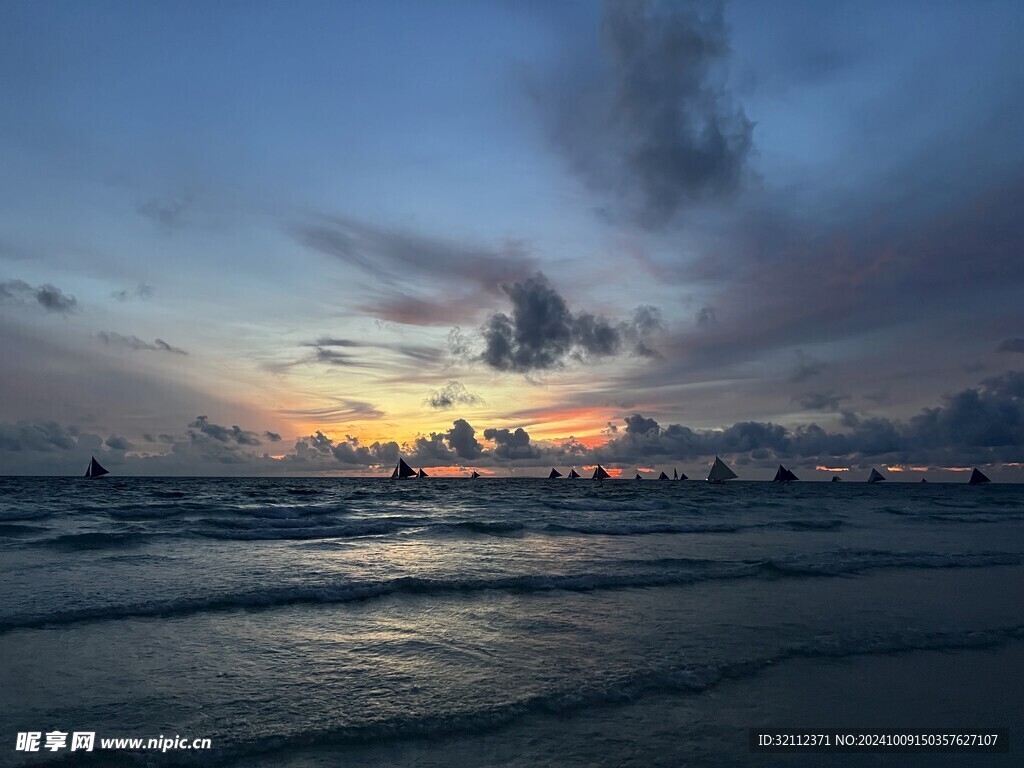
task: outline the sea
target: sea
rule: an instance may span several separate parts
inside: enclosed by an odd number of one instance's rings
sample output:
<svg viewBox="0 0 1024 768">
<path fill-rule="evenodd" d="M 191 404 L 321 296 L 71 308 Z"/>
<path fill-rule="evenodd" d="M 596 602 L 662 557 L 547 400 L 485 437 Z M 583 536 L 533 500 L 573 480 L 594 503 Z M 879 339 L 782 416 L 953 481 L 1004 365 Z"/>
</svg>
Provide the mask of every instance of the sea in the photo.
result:
<svg viewBox="0 0 1024 768">
<path fill-rule="evenodd" d="M 1024 485 L 817 483 L 508 479 L 165 479 L 108 477 L 92 481 L 68 478 L 0 478 L 0 766 L 503 766 L 1021 766 L 1024 760 Z M 751 752 L 751 731 L 829 733 L 842 729 L 1001 734 L 1008 751 L 996 754 L 928 753 Z M 153 748 L 115 739 L 158 739 L 210 748 Z M 71 749 L 75 734 L 94 734 L 93 750 Z M 46 749 L 49 733 L 67 734 L 67 745 Z"/>
</svg>

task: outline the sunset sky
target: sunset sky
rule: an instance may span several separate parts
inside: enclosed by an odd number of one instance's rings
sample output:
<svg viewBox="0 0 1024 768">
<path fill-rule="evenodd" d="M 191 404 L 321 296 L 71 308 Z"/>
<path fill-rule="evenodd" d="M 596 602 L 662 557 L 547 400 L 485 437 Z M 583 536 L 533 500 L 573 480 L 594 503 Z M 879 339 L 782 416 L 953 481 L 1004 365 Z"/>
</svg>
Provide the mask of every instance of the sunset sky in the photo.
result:
<svg viewBox="0 0 1024 768">
<path fill-rule="evenodd" d="M 982 465 L 994 480 L 1024 481 L 1024 4 L 1017 2 L 498 2 L 405 2 L 3 2 L 0 17 L 0 474 L 80 474 L 93 454 L 116 474 L 382 473 L 402 454 L 415 466 L 520 474 L 603 462 L 631 477 L 636 468 L 701 473 L 718 452 L 746 479 L 770 478 L 781 461 L 807 479 L 827 479 L 835 467 L 860 480 L 873 465 L 908 479 L 965 479 L 960 469 Z"/>
</svg>

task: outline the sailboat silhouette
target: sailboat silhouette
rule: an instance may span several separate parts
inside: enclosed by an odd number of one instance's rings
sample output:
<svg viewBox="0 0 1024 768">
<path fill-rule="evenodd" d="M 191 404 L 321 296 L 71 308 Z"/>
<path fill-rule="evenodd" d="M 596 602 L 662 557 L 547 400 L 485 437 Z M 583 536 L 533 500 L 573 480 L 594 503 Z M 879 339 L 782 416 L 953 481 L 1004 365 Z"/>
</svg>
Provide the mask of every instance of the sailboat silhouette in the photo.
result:
<svg viewBox="0 0 1024 768">
<path fill-rule="evenodd" d="M 94 479 L 109 474 L 108 470 L 101 466 L 95 457 L 91 457 L 91 460 L 84 477 L 88 479 Z"/>
<path fill-rule="evenodd" d="M 398 463 L 393 471 L 391 475 L 391 479 L 403 479 L 416 476 L 416 472 L 402 459 L 400 458 Z"/>
<path fill-rule="evenodd" d="M 737 476 L 717 455 L 707 478 L 708 482 L 715 483 L 722 483 L 727 480 L 736 478 Z"/>
</svg>

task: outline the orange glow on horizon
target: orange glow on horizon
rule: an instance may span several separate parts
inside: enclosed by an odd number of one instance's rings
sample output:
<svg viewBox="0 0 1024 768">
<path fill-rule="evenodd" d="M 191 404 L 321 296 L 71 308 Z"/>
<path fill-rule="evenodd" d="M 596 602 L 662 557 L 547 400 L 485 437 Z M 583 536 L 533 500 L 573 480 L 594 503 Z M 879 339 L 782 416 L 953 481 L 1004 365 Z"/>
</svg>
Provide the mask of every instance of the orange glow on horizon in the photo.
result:
<svg viewBox="0 0 1024 768">
<path fill-rule="evenodd" d="M 850 467 L 829 467 L 821 465 L 816 465 L 815 469 L 820 471 L 837 472 L 846 472 L 850 471 Z"/>
</svg>

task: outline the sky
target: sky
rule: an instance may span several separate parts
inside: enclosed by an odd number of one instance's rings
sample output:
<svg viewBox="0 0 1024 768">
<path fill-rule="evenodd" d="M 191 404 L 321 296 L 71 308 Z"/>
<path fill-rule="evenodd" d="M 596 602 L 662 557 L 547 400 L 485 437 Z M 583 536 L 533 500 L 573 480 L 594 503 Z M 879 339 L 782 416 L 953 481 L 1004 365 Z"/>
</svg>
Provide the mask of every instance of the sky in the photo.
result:
<svg viewBox="0 0 1024 768">
<path fill-rule="evenodd" d="M 0 474 L 81 475 L 91 455 L 119 475 L 387 474 L 400 455 L 436 474 L 532 475 L 601 463 L 622 476 L 673 469 L 700 477 L 718 453 L 745 479 L 769 479 L 781 462 L 805 479 L 860 478 L 877 465 L 893 479 L 961 481 L 977 465 L 995 480 L 1024 481 L 1024 46 L 1024 5 L 1017 2 L 609 2 L 510 0 L 487 2 L 8 2 L 0 13 Z"/>
</svg>

